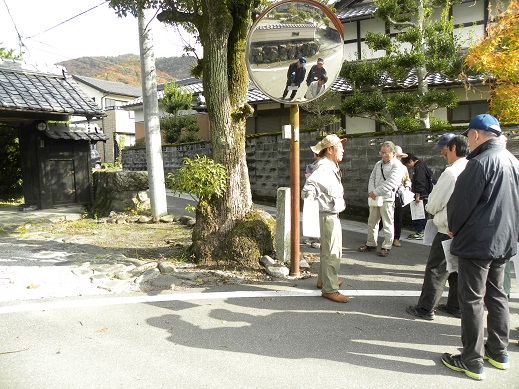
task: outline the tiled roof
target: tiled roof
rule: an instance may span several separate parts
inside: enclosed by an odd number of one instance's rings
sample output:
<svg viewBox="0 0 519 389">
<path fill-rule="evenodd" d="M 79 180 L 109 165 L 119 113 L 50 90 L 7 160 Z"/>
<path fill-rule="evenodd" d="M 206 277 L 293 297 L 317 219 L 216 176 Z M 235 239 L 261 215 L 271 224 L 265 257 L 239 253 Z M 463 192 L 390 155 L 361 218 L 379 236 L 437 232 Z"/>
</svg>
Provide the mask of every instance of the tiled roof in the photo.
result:
<svg viewBox="0 0 519 389">
<path fill-rule="evenodd" d="M 452 80 L 437 73 L 433 73 L 425 77 L 429 87 L 447 86 L 456 85 L 463 85 L 463 80 Z M 415 87 L 417 86 L 417 81 L 416 71 L 412 70 L 406 79 L 400 82 L 395 86 L 392 80 L 390 79 L 386 82 L 385 89 L 405 89 Z M 331 89 L 341 92 L 347 93 L 353 90 L 350 84 L 347 83 L 340 75 L 335 82 L 331 85 Z M 469 77 L 466 81 L 470 84 L 476 84 L 484 82 L 484 76 L 477 76 L 475 77 Z"/>
<path fill-rule="evenodd" d="M 337 18 L 341 21 L 346 21 L 358 18 L 371 16 L 376 12 L 376 7 L 373 3 L 363 4 L 362 5 L 362 1 L 359 5 L 354 5 L 349 8 L 338 11 L 336 13 Z"/>
<path fill-rule="evenodd" d="M 289 29 L 298 28 L 310 28 L 315 29 L 318 25 L 314 23 L 296 24 L 289 24 L 279 23 L 277 24 L 271 24 L 261 25 L 256 28 L 258 30 L 267 30 L 280 29 L 291 28 Z"/>
<path fill-rule="evenodd" d="M 100 91 L 100 92 L 113 94 L 126 96 L 137 97 L 142 95 L 142 88 L 136 86 L 120 83 L 103 80 L 94 78 L 76 75 L 71 75 L 74 79 Z"/>
<path fill-rule="evenodd" d="M 108 140 L 108 136 L 101 132 L 98 132 L 97 129 L 90 131 L 88 130 L 87 126 L 83 125 L 65 124 L 49 124 L 47 129 L 44 131 L 47 136 L 53 139 L 77 140 L 98 141 L 104 141 Z"/>
<path fill-rule="evenodd" d="M 203 94 L 203 89 L 202 80 L 197 78 L 187 78 L 189 79 L 180 80 L 176 81 L 177 86 L 183 89 L 190 91 L 194 95 Z M 247 101 L 250 103 L 255 103 L 263 101 L 267 101 L 272 100 L 261 92 L 254 84 L 250 81 L 247 94 Z M 143 100 L 142 96 L 138 98 L 127 103 L 123 105 L 124 108 L 128 108 L 143 105 Z M 164 97 L 164 85 L 162 84 L 158 86 L 157 98 L 160 99 Z"/>
<path fill-rule="evenodd" d="M 99 117 L 105 115 L 104 111 L 93 101 L 84 94 L 76 82 L 66 73 L 65 68 L 58 66 L 45 67 L 18 61 L 0 59 L 0 111 L 21 112 L 31 112 L 54 113 L 70 115 Z"/>
<path fill-rule="evenodd" d="M 248 103 L 254 103 L 272 101 L 272 99 L 259 90 L 252 81 L 250 81 L 247 96 Z M 428 75 L 427 80 L 429 86 L 439 86 L 462 85 L 464 82 L 457 80 L 451 80 L 436 73 Z M 400 88 L 404 89 L 414 87 L 417 85 L 416 71 L 412 70 L 406 79 L 398 83 L 396 87 L 391 80 L 388 80 L 384 88 L 389 89 Z M 185 80 L 177 81 L 177 85 L 183 88 L 190 90 L 194 94 L 203 93 L 203 88 L 201 79 L 196 79 L 193 78 Z M 353 90 L 350 84 L 343 78 L 339 76 L 331 86 L 332 90 L 345 93 L 351 93 Z M 142 105 L 142 97 L 138 98 L 122 106 L 128 108 Z M 467 79 L 468 83 L 479 83 L 483 82 L 483 77 L 474 77 Z M 158 99 L 162 98 L 164 95 L 163 89 L 159 84 Z"/>
</svg>

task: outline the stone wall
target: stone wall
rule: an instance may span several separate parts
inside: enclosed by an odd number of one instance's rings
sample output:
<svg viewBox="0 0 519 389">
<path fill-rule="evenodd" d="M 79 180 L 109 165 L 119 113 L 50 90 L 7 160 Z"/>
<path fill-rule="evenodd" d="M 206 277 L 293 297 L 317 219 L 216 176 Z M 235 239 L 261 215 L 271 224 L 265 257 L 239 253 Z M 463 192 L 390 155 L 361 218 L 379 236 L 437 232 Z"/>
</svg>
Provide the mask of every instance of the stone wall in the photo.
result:
<svg viewBox="0 0 519 389">
<path fill-rule="evenodd" d="M 126 170 L 120 171 L 108 171 L 98 170 L 93 173 L 94 204 L 91 213 L 98 217 L 107 217 L 112 211 L 117 212 L 141 211 L 150 209 L 150 202 L 147 194 L 148 184 L 148 175 L 146 171 L 130 171 Z"/>
<path fill-rule="evenodd" d="M 346 155 L 340 165 L 343 173 L 343 182 L 347 207 L 346 214 L 354 218 L 364 219 L 368 215 L 367 200 L 367 185 L 373 165 L 380 159 L 379 152 L 381 143 L 387 139 L 401 146 L 405 152 L 411 152 L 428 165 L 434 171 L 434 177 L 436 181 L 446 166 L 446 159 L 432 149 L 443 132 L 423 131 L 409 133 L 396 133 L 388 135 L 373 133 L 352 135 L 344 145 Z M 277 195 L 277 187 L 290 187 L 290 140 L 282 139 L 280 134 L 272 133 L 268 134 L 247 136 L 246 150 L 251 188 L 254 199 L 275 203 Z M 196 154 L 211 156 L 211 144 L 203 141 L 202 143 L 163 147 L 163 154 L 165 174 L 175 172 L 180 166 L 184 157 L 194 158 Z M 313 161 L 313 154 L 309 147 L 318 141 L 318 132 L 304 132 L 300 133 L 300 184 L 304 184 L 305 167 Z M 146 157 L 144 149 L 124 149 L 123 154 L 123 169 L 128 170 L 146 170 Z M 514 155 L 519 156 L 519 138 L 509 140 L 508 148 Z"/>
</svg>

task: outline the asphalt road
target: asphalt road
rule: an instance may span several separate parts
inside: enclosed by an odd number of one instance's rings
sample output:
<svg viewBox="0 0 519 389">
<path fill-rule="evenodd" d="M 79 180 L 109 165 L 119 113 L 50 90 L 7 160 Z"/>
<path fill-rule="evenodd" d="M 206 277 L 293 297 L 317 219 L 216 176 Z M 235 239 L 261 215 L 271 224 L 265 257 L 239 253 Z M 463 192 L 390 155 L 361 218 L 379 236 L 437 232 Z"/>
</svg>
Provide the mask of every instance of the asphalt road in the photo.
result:
<svg viewBox="0 0 519 389">
<path fill-rule="evenodd" d="M 406 314 L 405 307 L 417 302 L 429 248 L 417 242 L 404 241 L 401 248 L 394 248 L 388 257 L 382 258 L 373 253 L 360 253 L 355 249 L 365 242 L 365 225 L 343 221 L 344 251 L 340 272 L 343 292 L 352 297 L 347 304 L 338 304 L 322 298 L 315 286 L 315 278 L 282 280 L 265 284 L 225 286 L 148 294 L 138 293 L 0 302 L 0 388 L 271 388 L 477 388 L 519 388 L 519 347 L 517 343 L 519 323 L 519 293 L 513 293 L 510 304 L 511 320 L 510 371 L 500 371 L 485 363 L 487 381 L 476 382 L 443 366 L 439 358 L 443 352 L 457 353 L 461 346 L 459 319 L 439 314 L 434 321 L 415 320 Z M 302 245 L 302 255 L 318 253 L 315 249 Z M 514 277 L 511 292 L 519 291 L 519 283 Z"/>
</svg>

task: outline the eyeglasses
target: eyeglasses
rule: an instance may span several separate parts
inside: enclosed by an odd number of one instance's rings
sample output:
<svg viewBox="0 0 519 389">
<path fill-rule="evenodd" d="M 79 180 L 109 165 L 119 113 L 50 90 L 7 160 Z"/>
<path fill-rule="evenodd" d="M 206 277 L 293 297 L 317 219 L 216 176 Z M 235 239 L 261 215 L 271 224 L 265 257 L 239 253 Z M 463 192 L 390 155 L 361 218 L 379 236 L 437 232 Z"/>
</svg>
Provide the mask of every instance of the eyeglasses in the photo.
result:
<svg viewBox="0 0 519 389">
<path fill-rule="evenodd" d="M 380 157 L 381 156 L 386 155 L 390 155 L 394 153 L 392 152 L 379 152 Z"/>
</svg>

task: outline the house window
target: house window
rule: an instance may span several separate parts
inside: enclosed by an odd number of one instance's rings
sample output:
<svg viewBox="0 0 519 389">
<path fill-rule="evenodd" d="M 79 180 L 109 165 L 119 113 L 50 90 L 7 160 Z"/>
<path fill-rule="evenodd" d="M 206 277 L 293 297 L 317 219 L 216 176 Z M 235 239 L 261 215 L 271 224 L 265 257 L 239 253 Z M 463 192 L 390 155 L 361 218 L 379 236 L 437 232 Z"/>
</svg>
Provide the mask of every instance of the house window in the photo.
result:
<svg viewBox="0 0 519 389">
<path fill-rule="evenodd" d="M 479 114 L 488 113 L 489 109 L 489 103 L 486 101 L 475 101 L 471 102 L 465 102 L 459 103 L 459 105 L 453 108 L 449 109 L 448 113 L 449 121 L 454 124 L 455 123 L 465 123 L 469 122 L 475 116 Z"/>
<path fill-rule="evenodd" d="M 103 108 L 107 109 L 113 107 L 117 107 L 121 106 L 124 102 L 124 101 L 117 100 L 108 98 L 106 98 L 105 101 L 105 107 Z"/>
</svg>

